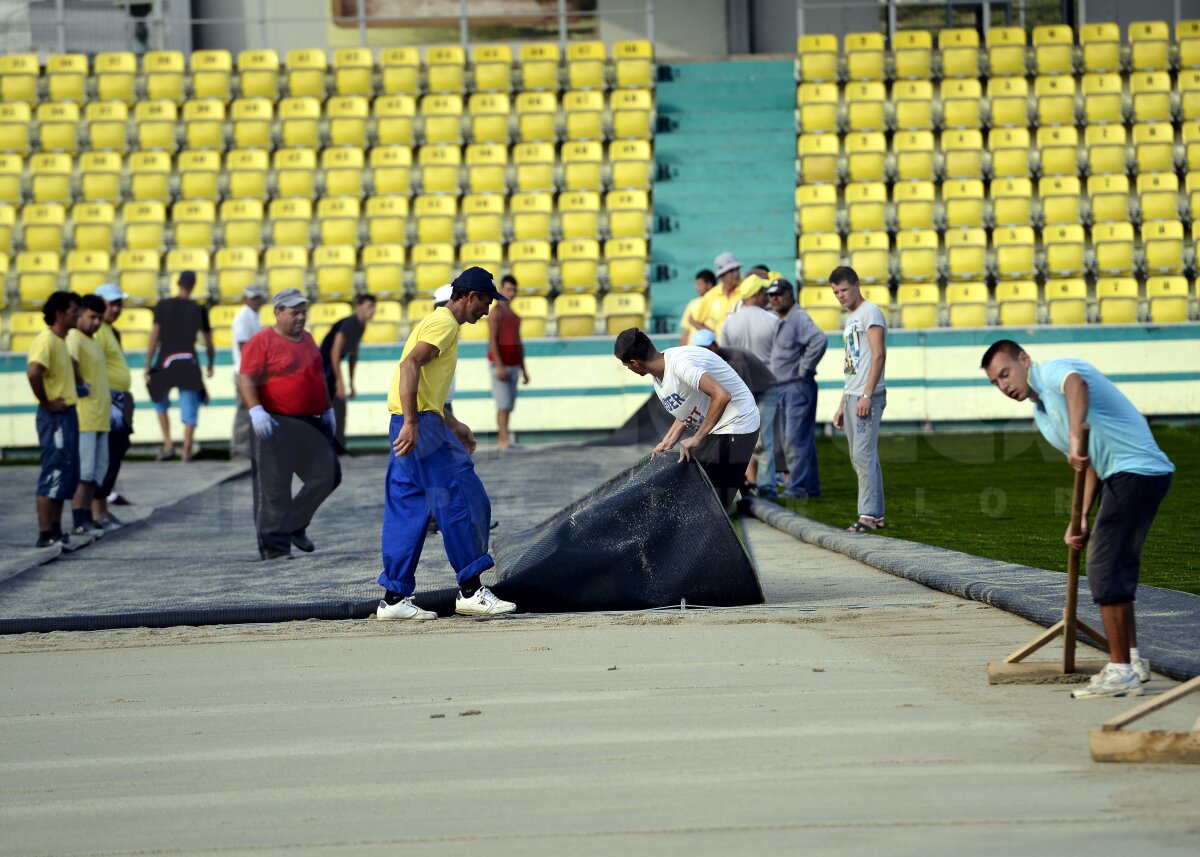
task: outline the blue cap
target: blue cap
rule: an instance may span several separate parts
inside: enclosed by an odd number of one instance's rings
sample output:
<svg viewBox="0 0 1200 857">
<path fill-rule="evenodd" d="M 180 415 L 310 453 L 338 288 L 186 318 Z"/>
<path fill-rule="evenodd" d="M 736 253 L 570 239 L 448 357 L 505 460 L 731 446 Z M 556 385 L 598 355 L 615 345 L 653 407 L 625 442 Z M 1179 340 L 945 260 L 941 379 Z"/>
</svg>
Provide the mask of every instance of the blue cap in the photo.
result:
<svg viewBox="0 0 1200 857">
<path fill-rule="evenodd" d="M 103 284 L 96 288 L 94 293 L 103 299 L 107 302 L 122 301 L 128 297 L 117 284 Z"/>
<path fill-rule="evenodd" d="M 712 331 L 707 329 L 702 329 L 695 332 L 692 336 L 689 343 L 691 345 L 706 348 L 716 344 L 716 338 Z"/>
<path fill-rule="evenodd" d="M 450 284 L 457 289 L 463 289 L 489 295 L 499 301 L 507 302 L 508 298 L 498 291 L 492 274 L 480 267 L 475 266 L 465 270 Z"/>
</svg>

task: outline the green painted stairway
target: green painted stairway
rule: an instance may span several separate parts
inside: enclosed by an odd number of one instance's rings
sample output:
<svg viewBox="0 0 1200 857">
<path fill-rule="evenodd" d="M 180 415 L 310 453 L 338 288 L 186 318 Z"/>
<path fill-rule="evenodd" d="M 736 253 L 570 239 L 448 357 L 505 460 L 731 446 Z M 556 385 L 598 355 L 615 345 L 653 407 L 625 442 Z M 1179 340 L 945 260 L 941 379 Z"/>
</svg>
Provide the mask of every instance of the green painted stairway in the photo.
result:
<svg viewBox="0 0 1200 857">
<path fill-rule="evenodd" d="M 651 300 L 655 331 L 674 331 L 686 302 L 694 296 L 694 273 L 701 268 L 712 268 L 716 254 L 730 250 L 744 265 L 744 270 L 760 262 L 792 279 L 796 260 L 794 188 L 796 155 L 794 64 L 791 60 L 753 60 L 660 65 L 657 87 L 656 176 L 654 188 L 654 231 L 651 249 Z"/>
</svg>

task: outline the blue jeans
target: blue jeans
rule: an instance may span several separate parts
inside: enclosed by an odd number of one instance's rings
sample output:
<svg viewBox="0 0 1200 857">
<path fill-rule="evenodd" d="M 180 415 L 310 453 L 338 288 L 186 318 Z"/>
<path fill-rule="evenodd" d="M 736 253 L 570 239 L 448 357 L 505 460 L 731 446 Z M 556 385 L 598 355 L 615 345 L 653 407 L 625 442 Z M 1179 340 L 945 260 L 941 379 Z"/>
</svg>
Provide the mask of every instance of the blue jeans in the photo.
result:
<svg viewBox="0 0 1200 857">
<path fill-rule="evenodd" d="M 817 399 L 817 384 L 813 376 L 779 385 L 779 409 L 782 416 L 782 439 L 789 471 L 789 477 L 784 489 L 784 496 L 798 498 L 815 497 L 821 494 L 815 440 L 815 419 Z"/>
<path fill-rule="evenodd" d="M 194 427 L 198 424 L 198 417 L 201 401 L 201 394 L 199 390 L 179 389 L 179 398 L 181 417 L 181 422 L 186 425 Z M 169 392 L 162 398 L 155 401 L 155 408 L 157 413 L 166 413 L 170 406 L 170 396 Z"/>
<path fill-rule="evenodd" d="M 759 441 L 755 450 L 755 459 L 757 468 L 756 483 L 761 492 L 771 499 L 777 496 L 775 450 L 775 422 L 779 399 L 778 387 L 770 387 L 756 398 L 756 402 L 760 417 Z"/>
<path fill-rule="evenodd" d="M 455 571 L 459 584 L 494 566 L 494 560 L 487 551 L 491 517 L 490 501 L 466 450 L 436 412 L 426 411 L 418 415 L 418 435 L 416 448 L 401 458 L 390 454 L 387 468 L 382 543 L 383 571 L 378 579 L 379 585 L 404 597 L 415 592 L 415 572 L 426 536 L 429 514 L 433 515 L 441 531 L 447 555 Z M 392 415 L 389 433 L 390 440 L 394 442 L 404 424 L 405 416 Z"/>
<path fill-rule="evenodd" d="M 36 425 L 41 451 L 41 469 L 36 493 L 52 500 L 67 500 L 72 498 L 80 480 L 80 451 L 78 421 L 76 407 L 72 405 L 62 412 L 54 413 L 39 405 L 36 414 Z"/>
</svg>

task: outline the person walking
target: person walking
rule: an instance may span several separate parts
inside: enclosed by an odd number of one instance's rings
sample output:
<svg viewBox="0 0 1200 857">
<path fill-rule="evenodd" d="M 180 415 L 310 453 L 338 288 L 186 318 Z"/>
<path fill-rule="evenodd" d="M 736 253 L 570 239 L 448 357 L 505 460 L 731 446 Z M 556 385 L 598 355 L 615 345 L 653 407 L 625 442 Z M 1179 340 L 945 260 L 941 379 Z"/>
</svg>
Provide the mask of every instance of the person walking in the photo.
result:
<svg viewBox="0 0 1200 857">
<path fill-rule="evenodd" d="M 272 300 L 276 324 L 258 331 L 242 349 L 238 383 L 247 405 L 253 431 L 251 441 L 254 508 L 260 556 L 265 560 L 290 557 L 292 546 L 309 553 L 316 549 L 306 532 L 317 509 L 341 482 L 341 471 L 334 448 L 334 413 L 327 394 L 320 351 L 305 327 L 309 302 L 298 289 L 283 289 Z M 293 477 L 299 477 L 303 485 L 297 494 L 292 494 Z"/>
<path fill-rule="evenodd" d="M 193 271 L 182 271 L 177 282 L 177 297 L 162 300 L 155 306 L 153 326 L 148 346 L 145 374 L 148 391 L 154 403 L 163 439 L 159 460 L 169 460 L 175 456 L 168 415 L 171 389 L 179 389 L 181 420 L 184 426 L 183 461 L 189 461 L 194 453 L 194 436 L 201 404 L 208 400 L 196 353 L 196 339 L 203 334 L 207 352 L 207 369 L 204 377 L 212 378 L 215 359 L 215 351 L 207 310 L 191 298 L 197 278 Z"/>
<path fill-rule="evenodd" d="M 506 301 L 498 303 L 488 317 L 488 360 L 492 375 L 491 382 L 493 397 L 497 409 L 498 449 L 505 450 L 516 445 L 512 440 L 509 429 L 511 414 L 514 409 L 518 386 L 518 372 L 524 384 L 528 386 L 530 379 L 526 366 L 520 331 L 521 318 L 512 309 L 510 304 L 518 293 L 518 282 L 509 274 L 502 278 L 500 290 Z"/>
<path fill-rule="evenodd" d="M 66 343 L 67 334 L 75 327 L 79 315 L 80 297 L 74 293 L 54 291 L 43 306 L 43 318 L 48 327 L 34 339 L 28 353 L 27 378 L 37 403 L 36 426 L 40 447 L 41 469 L 36 490 L 36 509 L 39 531 L 36 547 L 71 549 L 91 543 L 89 535 L 72 543 L 70 537 L 62 532 L 61 523 L 64 501 L 74 495 L 80 476 L 78 420 L 76 406 L 83 385 Z"/>
<path fill-rule="evenodd" d="M 128 297 L 116 284 L 103 284 L 96 291 L 96 295 L 105 301 L 105 313 L 100 327 L 94 336 L 104 353 L 111 404 L 111 422 L 108 434 L 108 468 L 97 483 L 92 503 L 92 519 L 106 530 L 118 529 L 124 524 L 108 509 L 108 498 L 114 491 L 123 460 L 130 447 L 133 428 L 134 401 L 131 392 L 131 375 L 118 332 L 113 326 L 123 311 L 123 301 Z"/>
<path fill-rule="evenodd" d="M 336 440 L 338 450 L 345 451 L 346 429 L 346 401 L 356 397 L 355 378 L 359 347 L 367 325 L 373 317 L 376 309 L 376 298 L 368 292 L 355 297 L 353 313 L 337 321 L 326 334 L 320 346 L 327 386 L 334 409 L 337 427 Z M 348 361 L 348 379 L 343 379 L 341 365 L 343 358 Z"/>
<path fill-rule="evenodd" d="M 771 367 L 779 383 L 778 389 L 780 422 L 779 439 L 784 451 L 788 474 L 783 490 L 783 497 L 802 499 L 820 496 L 821 492 L 815 440 L 815 423 L 818 389 L 815 377 L 818 365 L 828 348 L 828 338 L 795 301 L 792 284 L 785 279 L 776 279 L 766 291 L 773 310 L 780 316 L 772 352 Z"/>
<path fill-rule="evenodd" d="M 104 300 L 96 295 L 83 296 L 75 328 L 69 331 L 66 338 L 67 347 L 78 368 L 78 373 L 87 392 L 80 400 L 77 407 L 79 435 L 79 479 L 72 501 L 73 528 L 70 535 L 99 538 L 107 531 L 93 519 L 92 503 L 97 483 L 107 474 L 109 454 L 108 432 L 111 426 L 111 401 L 107 377 L 107 365 L 103 346 L 94 338 L 102 323 L 106 308 Z"/>
<path fill-rule="evenodd" d="M 613 353 L 633 374 L 651 377 L 656 396 L 675 421 L 654 449 L 652 455 L 662 454 L 680 445 L 679 461 L 694 460 L 705 470 L 723 507 L 728 511 L 743 483 L 747 465 L 753 455 L 759 429 L 759 415 L 752 393 L 731 366 L 710 350 L 692 345 L 675 347 L 659 352 L 645 333 L 637 328 L 629 328 L 617 335 Z"/>
<path fill-rule="evenodd" d="M 1149 664 L 1138 652 L 1134 606 L 1143 546 L 1159 508 L 1170 487 L 1175 466 L 1159 448 L 1144 416 L 1113 382 L 1091 364 L 1075 358 L 1059 358 L 1036 364 L 1024 349 L 1012 340 L 1000 340 L 988 347 L 980 363 L 989 380 L 1003 394 L 1016 401 L 1032 401 L 1035 422 L 1044 439 L 1065 455 L 1072 469 L 1084 473 L 1083 515 L 1078 533 L 1068 528 L 1063 540 L 1070 548 L 1087 551 L 1087 579 L 1094 601 L 1099 607 L 1111 660 L 1085 687 L 1072 693 L 1073 698 L 1141 696 L 1144 692 L 1142 685 L 1151 679 Z M 1098 497 L 1099 507 L 1090 529 L 1088 519 Z M 1086 423 L 1089 430 L 1088 445 L 1084 449 L 1082 434 Z"/>
<path fill-rule="evenodd" d="M 231 331 L 233 343 L 232 353 L 235 390 L 237 402 L 230 446 L 231 458 L 251 458 L 251 437 L 252 429 L 247 406 L 241 394 L 238 381 L 241 351 L 253 336 L 261 329 L 260 310 L 268 295 L 258 286 L 252 285 L 245 288 L 242 296 L 243 306 L 233 320 Z"/>
<path fill-rule="evenodd" d="M 843 329 L 845 351 L 843 400 L 835 412 L 833 423 L 835 429 L 845 429 L 848 437 L 851 460 L 858 478 L 858 518 L 847 530 L 860 533 L 883 528 L 885 523 L 883 474 L 878 454 L 878 436 L 882 414 L 886 404 L 885 376 L 887 321 L 880 309 L 862 297 L 858 275 L 851 267 L 839 266 L 830 275 L 831 287 L 839 303 L 850 312 Z"/>
<path fill-rule="evenodd" d="M 702 269 L 695 274 L 695 283 L 696 297 L 689 301 L 680 319 L 680 337 L 678 345 L 682 346 L 690 344 L 691 337 L 698 331 L 704 328 L 698 319 L 702 318 L 705 295 L 716 285 L 716 277 L 713 271 L 709 269 Z"/>
<path fill-rule="evenodd" d="M 506 302 L 489 271 L 470 266 L 453 281 L 449 302 L 421 320 L 411 331 L 389 387 L 390 435 L 394 454 L 388 461 L 382 539 L 383 570 L 377 581 L 385 591 L 375 615 L 379 620 L 433 620 L 437 614 L 414 605 L 415 573 L 427 533 L 430 512 L 438 522 L 459 587 L 454 610 L 461 615 L 488 616 L 513 612 L 517 606 L 494 595 L 479 577 L 496 563 L 488 552 L 491 504 L 470 458 L 477 445 L 471 429 L 444 409 L 447 395 L 456 367 L 460 325 L 474 324 L 487 315 L 493 301 Z"/>
</svg>

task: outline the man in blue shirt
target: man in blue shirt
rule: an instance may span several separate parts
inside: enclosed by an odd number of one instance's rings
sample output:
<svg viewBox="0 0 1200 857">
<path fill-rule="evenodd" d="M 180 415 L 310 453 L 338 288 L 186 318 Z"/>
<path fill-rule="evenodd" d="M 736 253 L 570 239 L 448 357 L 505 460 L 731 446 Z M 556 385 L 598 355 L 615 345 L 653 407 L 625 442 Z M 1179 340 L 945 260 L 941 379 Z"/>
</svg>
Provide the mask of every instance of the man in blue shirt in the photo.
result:
<svg viewBox="0 0 1200 857">
<path fill-rule="evenodd" d="M 1133 604 L 1137 587 L 1142 547 L 1158 509 L 1169 488 L 1174 466 L 1158 447 L 1144 417 L 1121 391 L 1091 364 L 1071 357 L 1036 364 L 1016 342 L 1002 339 L 988 347 L 981 364 L 991 382 L 1010 399 L 1033 401 L 1036 426 L 1049 443 L 1066 455 L 1070 465 L 1077 471 L 1086 471 L 1081 529 L 1076 535 L 1067 530 L 1064 542 L 1079 550 L 1087 546 L 1087 575 L 1094 601 L 1098 604 L 1109 644 L 1110 662 L 1085 688 L 1072 694 L 1076 698 L 1143 695 L 1142 683 L 1150 679 L 1149 664 L 1138 655 Z M 1098 492 L 1101 502 L 1090 534 L 1087 519 Z M 1081 432 L 1086 421 L 1090 430 L 1088 449 L 1082 449 Z"/>
</svg>

